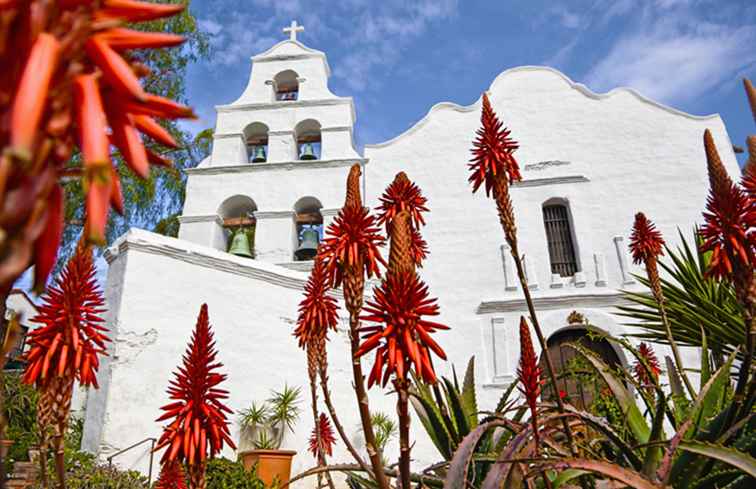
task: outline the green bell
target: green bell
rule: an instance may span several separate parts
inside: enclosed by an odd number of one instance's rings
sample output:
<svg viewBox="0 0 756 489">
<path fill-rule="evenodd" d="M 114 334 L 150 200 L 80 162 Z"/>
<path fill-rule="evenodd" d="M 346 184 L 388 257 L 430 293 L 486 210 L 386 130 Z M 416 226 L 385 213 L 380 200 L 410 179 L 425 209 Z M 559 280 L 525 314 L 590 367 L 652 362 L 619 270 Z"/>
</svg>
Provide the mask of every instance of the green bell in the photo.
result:
<svg viewBox="0 0 756 489">
<path fill-rule="evenodd" d="M 301 160 L 316 160 L 317 156 L 315 155 L 313 147 L 311 143 L 304 143 L 302 146 L 302 151 L 299 158 Z"/>
<path fill-rule="evenodd" d="M 254 153 L 252 160 L 252 163 L 259 163 L 266 162 L 267 160 L 266 154 L 264 146 L 255 146 Z"/>
<path fill-rule="evenodd" d="M 300 261 L 313 260 L 317 254 L 317 250 L 319 241 L 319 232 L 315 229 L 305 229 L 302 233 L 301 243 L 295 253 L 295 257 Z"/>
<path fill-rule="evenodd" d="M 235 255 L 240 256 L 251 258 L 253 257 L 251 250 L 248 234 L 242 229 L 239 229 L 234 235 L 230 246 L 228 252 Z"/>
</svg>

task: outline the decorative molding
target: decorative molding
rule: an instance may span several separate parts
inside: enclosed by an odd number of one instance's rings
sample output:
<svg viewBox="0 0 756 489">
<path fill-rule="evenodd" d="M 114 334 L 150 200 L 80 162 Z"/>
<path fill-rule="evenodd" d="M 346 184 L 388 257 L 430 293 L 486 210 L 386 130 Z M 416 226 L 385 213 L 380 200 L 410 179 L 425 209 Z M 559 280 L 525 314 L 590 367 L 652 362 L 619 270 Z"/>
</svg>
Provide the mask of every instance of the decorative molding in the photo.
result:
<svg viewBox="0 0 756 489">
<path fill-rule="evenodd" d="M 255 163 L 251 163 L 240 165 L 225 165 L 186 169 L 185 172 L 190 175 L 211 175 L 233 173 L 249 173 L 272 170 L 310 170 L 320 168 L 331 168 L 350 167 L 357 162 L 364 167 L 369 161 L 369 159 L 363 158 L 345 158 L 343 159 L 315 160 L 305 161 L 300 160 L 294 161 Z"/>
<path fill-rule="evenodd" d="M 635 283 L 635 281 L 630 273 L 629 264 L 627 257 L 627 248 L 623 245 L 624 237 L 622 236 L 614 236 L 613 240 L 622 278 L 623 285 L 629 285 Z"/>
<path fill-rule="evenodd" d="M 529 290 L 538 290 L 538 279 L 535 265 L 531 257 L 529 255 L 525 257 L 524 262 L 525 274 Z"/>
<path fill-rule="evenodd" d="M 720 118 L 719 114 L 700 116 L 690 114 L 654 101 L 640 94 L 633 89 L 624 87 L 615 88 L 608 92 L 600 94 L 592 91 L 582 84 L 574 81 L 558 70 L 545 66 L 520 66 L 503 71 L 493 80 L 488 91 L 493 91 L 495 86 L 508 76 L 520 72 L 537 71 L 554 74 L 560 78 L 571 88 L 594 100 L 601 100 L 610 98 L 618 93 L 629 93 L 641 102 L 669 113 L 695 120 L 708 120 Z M 468 106 L 463 106 L 450 102 L 441 102 L 432 106 L 424 117 L 407 130 L 391 139 L 381 143 L 365 145 L 365 150 L 383 148 L 411 135 L 416 132 L 429 122 L 434 113 L 441 110 L 451 110 L 461 113 L 478 112 L 481 106 L 481 97 L 476 102 Z"/>
<path fill-rule="evenodd" d="M 600 308 L 611 307 L 627 303 L 621 293 L 601 294 L 576 294 L 555 296 L 537 297 L 533 298 L 534 306 L 539 310 L 570 308 L 576 309 L 581 308 Z M 476 311 L 477 314 L 485 314 L 502 313 L 522 311 L 527 309 L 527 305 L 524 299 L 518 298 L 516 299 L 485 301 L 480 303 Z"/>
<path fill-rule="evenodd" d="M 215 134 L 213 135 L 213 139 L 228 139 L 237 138 L 244 139 L 243 134 L 244 133 L 218 133 L 220 134 Z"/>
<path fill-rule="evenodd" d="M 548 168 L 557 166 L 570 165 L 571 163 L 570 161 L 554 160 L 549 160 L 536 163 L 527 164 L 523 167 L 525 171 L 539 171 L 544 170 Z"/>
<path fill-rule="evenodd" d="M 507 341 L 505 332 L 506 328 L 506 321 L 502 318 L 491 318 L 491 351 L 493 367 L 492 384 L 504 383 L 511 382 L 514 378 L 513 372 L 506 372 L 510 357 L 514 353 L 509 351 L 511 344 Z M 503 336 L 497 341 L 497 329 L 499 330 L 498 335 Z M 499 346 L 503 347 L 503 351 L 499 351 Z"/>
<path fill-rule="evenodd" d="M 320 212 L 323 217 L 333 217 L 337 215 L 341 209 L 339 208 L 330 208 L 326 209 L 320 209 Z"/>
<path fill-rule="evenodd" d="M 521 180 L 517 182 L 513 182 L 512 186 L 516 188 L 519 187 L 534 187 L 552 185 L 574 183 L 581 183 L 590 181 L 588 178 L 582 175 L 571 175 L 567 176 L 564 176 L 541 178 Z"/>
<path fill-rule="evenodd" d="M 555 289 L 564 287 L 564 281 L 560 274 L 556 273 L 552 273 L 550 279 L 550 288 Z"/>
<path fill-rule="evenodd" d="M 178 217 L 179 223 L 182 224 L 191 223 L 195 223 L 214 222 L 222 226 L 223 222 L 222 217 L 216 214 L 210 214 L 208 215 L 182 215 Z"/>
<path fill-rule="evenodd" d="M 306 277 L 299 278 L 265 269 L 276 265 L 259 262 L 255 260 L 242 258 L 210 248 L 203 251 L 199 245 L 181 240 L 161 236 L 142 230 L 132 229 L 112 246 L 105 251 L 104 256 L 109 264 L 120 255 L 127 251 L 135 251 L 150 254 L 164 256 L 198 266 L 246 277 L 294 290 L 302 290 L 306 282 Z M 294 273 L 286 269 L 285 272 Z"/>
<path fill-rule="evenodd" d="M 605 257 L 603 253 L 595 253 L 593 256 L 595 271 L 595 287 L 605 287 L 607 284 L 606 266 L 606 262 Z"/>
<path fill-rule="evenodd" d="M 505 290 L 510 291 L 517 290 L 517 286 L 514 269 L 515 266 L 513 258 L 511 256 L 511 246 L 507 243 L 503 243 L 500 247 L 505 283 Z"/>
<path fill-rule="evenodd" d="M 283 218 L 288 219 L 293 219 L 295 212 L 291 210 L 286 210 L 282 211 L 256 211 L 253 213 L 256 219 L 281 219 Z"/>
<path fill-rule="evenodd" d="M 574 278 L 574 283 L 575 287 L 580 288 L 585 287 L 587 281 L 585 272 L 581 271 L 575 273 Z"/>
<path fill-rule="evenodd" d="M 301 261 L 291 262 L 279 263 L 276 265 L 295 271 L 309 273 L 312 269 L 314 265 L 314 261 L 311 260 L 307 261 Z"/>
<path fill-rule="evenodd" d="M 348 126 L 332 126 L 328 127 L 321 127 L 320 131 L 322 132 L 320 133 L 327 132 L 337 132 L 352 131 L 352 127 Z"/>
<path fill-rule="evenodd" d="M 287 130 L 269 130 L 268 133 L 269 136 L 284 136 L 291 135 L 295 134 L 293 129 L 289 129 Z"/>
<path fill-rule="evenodd" d="M 307 99 L 303 100 L 260 102 L 223 105 L 215 106 L 216 111 L 220 113 L 224 113 L 244 111 L 267 110 L 279 108 L 292 108 L 315 107 L 345 105 L 352 105 L 353 101 L 352 97 L 338 97 L 330 99 Z"/>
</svg>

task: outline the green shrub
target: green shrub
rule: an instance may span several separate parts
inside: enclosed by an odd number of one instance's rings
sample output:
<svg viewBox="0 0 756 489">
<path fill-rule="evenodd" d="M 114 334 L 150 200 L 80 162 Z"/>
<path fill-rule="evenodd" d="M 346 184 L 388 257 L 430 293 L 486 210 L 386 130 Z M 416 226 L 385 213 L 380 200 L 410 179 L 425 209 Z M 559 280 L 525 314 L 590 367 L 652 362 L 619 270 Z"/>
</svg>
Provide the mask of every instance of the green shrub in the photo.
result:
<svg viewBox="0 0 756 489">
<path fill-rule="evenodd" d="M 254 471 L 246 471 L 242 463 L 233 461 L 223 458 L 209 460 L 207 468 L 207 489 L 265 489 L 264 483 L 259 479 Z"/>
<path fill-rule="evenodd" d="M 5 372 L 2 376 L 2 394 L 5 400 L 4 406 L 7 423 L 5 438 L 14 442 L 9 449 L 8 457 L 5 461 L 6 465 L 6 470 L 10 471 L 15 461 L 28 461 L 28 449 L 38 443 L 36 417 L 36 407 L 38 395 L 33 387 L 21 383 L 21 372 Z"/>
<path fill-rule="evenodd" d="M 66 479 L 66 485 L 67 489 L 149 489 L 147 482 L 147 478 L 135 471 L 122 471 L 106 465 L 90 462 L 79 463 L 78 466 L 68 471 Z"/>
</svg>

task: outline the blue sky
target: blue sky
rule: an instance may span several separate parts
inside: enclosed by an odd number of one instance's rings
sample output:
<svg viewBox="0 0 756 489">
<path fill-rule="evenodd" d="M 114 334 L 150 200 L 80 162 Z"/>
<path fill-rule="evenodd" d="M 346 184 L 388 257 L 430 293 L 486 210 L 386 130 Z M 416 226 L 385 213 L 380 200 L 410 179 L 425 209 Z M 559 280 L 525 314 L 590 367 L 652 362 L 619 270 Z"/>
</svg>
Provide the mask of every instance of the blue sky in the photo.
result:
<svg viewBox="0 0 756 489">
<path fill-rule="evenodd" d="M 329 85 L 335 94 L 354 97 L 357 109 L 356 139 L 359 146 L 391 139 L 422 118 L 433 104 L 447 100 L 462 104 L 473 103 L 502 70 L 527 64 L 552 66 L 597 92 L 606 92 L 617 86 L 628 86 L 653 99 L 693 114 L 721 113 L 735 144 L 743 145 L 746 136 L 756 131 L 741 84 L 742 76 L 756 77 L 756 3 L 752 0 L 572 0 L 566 1 L 502 0 L 192 0 L 192 9 L 202 28 L 210 34 L 215 53 L 211 60 L 190 68 L 187 96 L 201 116 L 194 130 L 215 125 L 214 106 L 235 100 L 247 83 L 251 56 L 262 52 L 287 36 L 280 30 L 295 19 L 307 29 L 299 37 L 302 42 L 327 54 L 333 73 Z"/>
</svg>

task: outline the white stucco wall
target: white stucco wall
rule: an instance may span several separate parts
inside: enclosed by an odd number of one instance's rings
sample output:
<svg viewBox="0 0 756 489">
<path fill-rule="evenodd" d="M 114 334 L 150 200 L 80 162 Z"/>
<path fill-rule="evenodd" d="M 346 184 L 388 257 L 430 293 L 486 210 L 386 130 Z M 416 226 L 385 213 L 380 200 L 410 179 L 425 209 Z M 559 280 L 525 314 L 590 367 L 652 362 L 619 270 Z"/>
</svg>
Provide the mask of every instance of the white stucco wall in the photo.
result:
<svg viewBox="0 0 756 489">
<path fill-rule="evenodd" d="M 117 330 L 112 359 L 102 367 L 103 389 L 89 399 L 86 446 L 105 455 L 147 436 L 156 436 L 161 428 L 153 422 L 165 400 L 164 389 L 186 345 L 202 302 L 208 302 L 234 410 L 243 408 L 286 382 L 306 387 L 305 357 L 290 336 L 305 276 L 306 265 L 290 263 L 295 244 L 293 208 L 298 199 L 309 195 L 322 202 L 326 225 L 343 202 L 346 175 L 352 162 L 362 163 L 366 202 L 371 207 L 398 171 L 405 171 L 423 190 L 431 210 L 423 233 L 431 252 L 420 273 L 441 305 L 441 321 L 453 328 L 437 337 L 449 355 L 449 363 L 437 363 L 439 373 L 448 374 L 453 363 L 461 370 L 471 355 L 476 355 L 479 406 L 489 410 L 514 376 L 519 352 L 516 326 L 526 311 L 493 203 L 481 193 L 472 196 L 466 163 L 479 120 L 480 102 L 466 108 L 446 103 L 434 106 L 423 120 L 390 142 L 368 146 L 362 159 L 351 145 L 351 104 L 327 92 L 328 67 L 323 57 L 297 43 L 283 42 L 256 59 L 248 88 L 237 102 L 220 108 L 213 160 L 190 172 L 179 241 L 134 230 L 117 244 L 108 279 L 109 324 Z M 524 179 L 512 189 L 520 243 L 541 323 L 547 336 L 564 327 L 570 311 L 581 311 L 595 326 L 613 334 L 628 332 L 611 313 L 621 299 L 619 289 L 639 290 L 631 275 L 643 271 L 632 264 L 626 248 L 635 212 L 644 211 L 674 246 L 678 227 L 687 234 L 699 220 L 708 188 L 702 138 L 705 129 L 711 129 L 727 169 L 735 176 L 739 170 L 720 116 L 691 116 L 649 101 L 631 90 L 618 89 L 604 95 L 596 95 L 555 70 L 536 66 L 507 70 L 494 80 L 489 91 L 493 106 L 521 146 L 517 153 Z M 299 119 L 314 116 L 348 126 L 346 133 L 337 128 L 328 159 L 312 162 L 276 161 L 262 164 L 242 164 L 233 153 L 233 133 L 263 116 L 282 138 Z M 555 198 L 569 205 L 580 271 L 571 278 L 552 277 L 542 213 L 542 204 Z M 253 198 L 257 216 L 256 260 L 250 261 L 223 253 L 224 239 L 219 216 L 223 202 L 236 194 Z M 348 362 L 348 346 L 343 332 L 329 344 L 333 396 L 349 433 L 358 433 Z M 289 106 L 269 102 L 267 79 L 295 65 L 309 82 L 321 77 L 305 100 Z M 307 414 L 285 445 L 299 450 L 293 471 L 299 471 L 314 462 L 303 451 L 311 426 Z M 426 436 L 418 436 L 413 453 L 418 468 L 439 460 Z M 393 413 L 393 397 L 373 389 L 373 409 Z M 145 451 L 122 457 L 121 465 L 145 469 Z M 340 445 L 333 460 L 349 460 Z M 696 351 L 685 351 L 689 365 L 694 363 Z"/>
<path fill-rule="evenodd" d="M 114 339 L 109 357 L 100 370 L 101 389 L 90 394 L 84 448 L 99 453 L 102 458 L 145 438 L 160 436 L 162 425 L 153 421 L 161 414 L 159 408 L 169 402 L 165 390 L 189 342 L 201 304 L 206 301 L 219 353 L 218 358 L 228 379 L 221 387 L 232 392 L 227 404 L 237 412 L 269 397 L 271 389 L 281 389 L 285 384 L 302 387 L 302 415 L 294 433 L 286 436 L 283 447 L 298 450 L 293 469 L 295 473 L 310 467 L 315 463 L 305 448 L 312 428 L 305 354 L 298 347 L 292 334 L 306 274 L 281 267 L 244 259 L 189 243 L 139 230 L 132 230 L 117 243 L 108 257 L 112 272 L 108 277 L 111 335 Z M 363 449 L 355 400 L 351 385 L 351 368 L 345 315 L 339 332 L 331 335 L 329 346 L 329 367 L 332 395 L 345 428 L 359 448 Z M 149 459 L 148 444 L 114 459 L 118 466 L 146 471 Z M 376 389 L 370 393 L 372 410 L 394 413 L 393 398 Z M 415 454 L 423 460 L 434 460 L 430 441 L 419 441 Z M 334 452 L 334 460 L 348 460 L 349 456 L 340 442 Z M 233 437 L 238 440 L 238 418 L 231 416 Z M 226 450 L 224 456 L 235 458 L 234 451 Z M 308 480 L 296 487 L 310 487 Z"/>
</svg>

